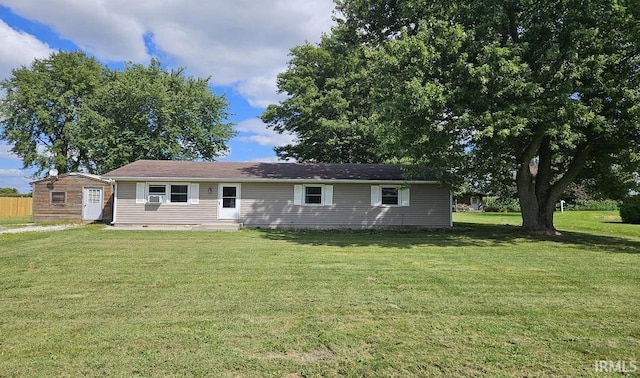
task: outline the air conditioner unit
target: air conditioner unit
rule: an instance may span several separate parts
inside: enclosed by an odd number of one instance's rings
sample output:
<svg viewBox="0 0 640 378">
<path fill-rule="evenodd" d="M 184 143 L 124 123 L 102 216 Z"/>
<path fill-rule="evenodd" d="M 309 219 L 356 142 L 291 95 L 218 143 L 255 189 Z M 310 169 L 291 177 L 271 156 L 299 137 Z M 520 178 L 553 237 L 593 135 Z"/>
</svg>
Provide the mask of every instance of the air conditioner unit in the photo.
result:
<svg viewBox="0 0 640 378">
<path fill-rule="evenodd" d="M 158 204 L 163 202 L 163 196 L 159 195 L 149 195 L 148 198 L 148 203 L 156 203 Z"/>
</svg>

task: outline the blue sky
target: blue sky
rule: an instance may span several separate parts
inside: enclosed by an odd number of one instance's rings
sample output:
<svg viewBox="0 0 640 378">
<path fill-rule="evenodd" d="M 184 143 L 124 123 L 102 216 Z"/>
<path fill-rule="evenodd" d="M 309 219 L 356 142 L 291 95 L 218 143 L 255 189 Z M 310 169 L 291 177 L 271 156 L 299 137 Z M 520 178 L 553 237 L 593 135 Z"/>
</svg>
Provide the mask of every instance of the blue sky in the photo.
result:
<svg viewBox="0 0 640 378">
<path fill-rule="evenodd" d="M 276 75 L 286 69 L 290 47 L 306 42 L 317 43 L 322 34 L 331 31 L 333 0 L 212 0 L 208 1 L 190 0 L 49 0 L 45 1 L 23 0 L 0 0 L 0 80 L 11 75 L 11 69 L 30 64 L 35 58 L 44 58 L 59 50 L 81 50 L 112 67 L 122 67 L 124 62 L 148 63 L 152 57 L 158 57 L 166 68 L 186 67 L 189 75 L 211 78 L 212 90 L 227 97 L 238 135 L 230 143 L 231 154 L 220 160 L 235 161 L 276 161 L 273 146 L 287 144 L 293 136 L 277 134 L 267 128 L 258 118 L 266 106 L 281 99 L 276 92 Z M 24 193 L 30 192 L 30 170 L 22 170 L 22 161 L 10 152 L 11 146 L 0 140 L 0 187 L 13 187 Z"/>
</svg>

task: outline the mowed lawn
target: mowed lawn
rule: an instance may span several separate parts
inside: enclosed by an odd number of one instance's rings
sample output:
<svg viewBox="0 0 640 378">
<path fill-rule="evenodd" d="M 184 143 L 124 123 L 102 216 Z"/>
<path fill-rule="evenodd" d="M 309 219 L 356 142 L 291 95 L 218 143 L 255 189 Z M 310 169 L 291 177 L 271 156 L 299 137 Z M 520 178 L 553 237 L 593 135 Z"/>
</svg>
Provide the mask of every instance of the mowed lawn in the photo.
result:
<svg viewBox="0 0 640 378">
<path fill-rule="evenodd" d="M 0 235 L 0 376 L 220 376 L 224 377 L 391 376 L 612 376 L 595 369 L 599 360 L 640 363 L 640 226 L 620 224 L 616 212 L 575 212 L 556 215 L 561 237 L 532 238 L 518 233 L 519 214 L 455 214 L 456 231 L 426 233 L 244 230 L 236 233 L 177 231 L 173 232 L 104 230 L 102 226 L 88 226 L 61 231 Z"/>
</svg>

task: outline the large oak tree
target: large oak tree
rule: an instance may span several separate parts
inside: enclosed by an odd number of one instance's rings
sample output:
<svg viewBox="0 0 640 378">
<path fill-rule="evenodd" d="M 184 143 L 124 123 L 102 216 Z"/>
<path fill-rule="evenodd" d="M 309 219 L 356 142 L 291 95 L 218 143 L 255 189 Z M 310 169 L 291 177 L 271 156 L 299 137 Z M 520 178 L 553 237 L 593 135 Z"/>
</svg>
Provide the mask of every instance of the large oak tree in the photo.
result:
<svg viewBox="0 0 640 378">
<path fill-rule="evenodd" d="M 80 51 L 66 52 L 61 51 L 43 59 L 37 59 L 28 67 L 24 66 L 13 70 L 11 77 L 1 82 L 2 96 L 0 104 L 0 138 L 12 145 L 12 152 L 21 157 L 25 168 L 36 168 L 36 176 L 54 167 L 61 173 L 80 171 L 100 174 L 139 159 L 192 159 L 213 160 L 228 148 L 226 144 L 234 134 L 231 123 L 226 123 L 228 105 L 224 97 L 216 95 L 209 89 L 208 79 L 187 77 L 182 69 L 168 71 L 155 59 L 148 66 L 129 64 L 122 70 L 111 70 Z"/>
<path fill-rule="evenodd" d="M 331 161 L 341 153 L 332 153 L 332 146 L 339 146 L 380 161 L 396 161 L 431 165 L 490 188 L 516 183 L 525 231 L 554 232 L 553 215 L 557 201 L 570 183 L 583 178 L 600 185 L 629 178 L 638 171 L 638 144 L 640 140 L 640 4 L 631 0 L 556 0 L 543 2 L 531 0 L 488 1 L 484 0 L 438 2 L 429 0 L 337 0 L 337 26 L 317 46 L 305 45 L 293 49 L 289 69 L 279 76 L 279 88 L 290 97 L 266 110 L 262 118 L 275 130 L 288 131 L 298 136 L 297 144 L 280 149 L 281 156 L 304 160 Z M 371 143 L 351 143 L 333 130 L 338 129 L 344 135 L 356 131 L 371 139 Z M 298 151 L 324 151 L 310 156 Z"/>
</svg>

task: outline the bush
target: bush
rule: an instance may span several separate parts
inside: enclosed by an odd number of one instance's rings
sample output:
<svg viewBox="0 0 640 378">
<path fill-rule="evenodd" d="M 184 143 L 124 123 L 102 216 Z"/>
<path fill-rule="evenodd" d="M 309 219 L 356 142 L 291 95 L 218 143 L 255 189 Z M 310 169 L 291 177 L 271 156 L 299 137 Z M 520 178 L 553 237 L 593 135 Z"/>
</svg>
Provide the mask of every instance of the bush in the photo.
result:
<svg viewBox="0 0 640 378">
<path fill-rule="evenodd" d="M 622 203 L 620 207 L 620 215 L 624 223 L 640 224 L 640 195 L 636 195 L 631 197 L 626 198 Z"/>
<path fill-rule="evenodd" d="M 520 212 L 521 210 L 518 199 L 506 198 L 486 197 L 483 202 L 483 207 L 485 212 Z"/>
<path fill-rule="evenodd" d="M 566 209 L 570 210 L 579 211 L 614 211 L 619 209 L 619 205 L 617 201 L 611 200 L 576 200 L 575 203 L 571 203 L 566 205 Z"/>
</svg>

